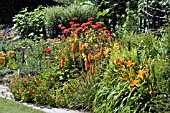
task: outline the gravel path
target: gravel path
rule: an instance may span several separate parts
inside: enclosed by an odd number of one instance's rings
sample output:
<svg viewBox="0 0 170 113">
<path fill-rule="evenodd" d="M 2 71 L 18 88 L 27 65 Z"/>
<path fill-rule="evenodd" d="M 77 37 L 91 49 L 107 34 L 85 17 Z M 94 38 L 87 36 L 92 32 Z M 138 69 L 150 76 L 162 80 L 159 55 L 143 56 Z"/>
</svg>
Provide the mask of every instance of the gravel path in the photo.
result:
<svg viewBox="0 0 170 113">
<path fill-rule="evenodd" d="M 87 113 L 89 112 L 85 112 L 76 110 L 72 110 L 61 108 L 49 108 L 45 106 L 36 106 L 32 104 L 25 103 L 21 103 L 27 106 L 32 107 L 32 108 L 41 110 L 47 113 Z M 12 94 L 6 90 L 9 88 L 6 86 L 0 85 L 0 97 L 7 98 L 5 99 L 14 100 L 11 98 Z"/>
</svg>

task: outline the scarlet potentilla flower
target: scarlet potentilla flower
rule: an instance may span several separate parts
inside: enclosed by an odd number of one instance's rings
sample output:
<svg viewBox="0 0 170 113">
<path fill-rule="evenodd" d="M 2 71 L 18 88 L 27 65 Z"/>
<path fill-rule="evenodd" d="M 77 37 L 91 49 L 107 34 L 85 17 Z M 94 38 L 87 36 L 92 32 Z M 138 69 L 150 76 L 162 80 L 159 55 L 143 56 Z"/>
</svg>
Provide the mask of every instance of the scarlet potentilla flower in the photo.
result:
<svg viewBox="0 0 170 113">
<path fill-rule="evenodd" d="M 62 31 L 63 30 L 67 28 L 64 26 L 61 27 Z"/>
<path fill-rule="evenodd" d="M 36 94 L 33 94 L 34 97 L 36 97 Z"/>
<path fill-rule="evenodd" d="M 86 25 L 86 23 L 82 23 L 82 25 L 80 26 L 85 27 Z"/>
<path fill-rule="evenodd" d="M 63 69 L 64 67 L 64 61 L 65 60 L 61 59 L 60 64 Z"/>
<path fill-rule="evenodd" d="M 84 30 L 87 30 L 89 27 L 88 26 L 84 26 Z"/>
<path fill-rule="evenodd" d="M 62 26 L 62 24 L 59 24 L 58 27 L 61 28 Z"/>
<path fill-rule="evenodd" d="M 88 54 L 88 61 L 91 61 L 92 57 L 93 57 L 92 54 Z"/>
<path fill-rule="evenodd" d="M 65 36 L 63 35 L 59 37 L 63 40 L 65 40 Z"/>
<path fill-rule="evenodd" d="M 107 34 L 102 34 L 103 37 L 104 35 L 104 37 L 109 35 Z"/>
<path fill-rule="evenodd" d="M 77 21 L 78 19 L 79 18 L 75 17 L 71 20 Z"/>
<path fill-rule="evenodd" d="M 72 51 L 76 51 L 74 50 L 76 49 L 74 43 L 72 43 L 71 48 Z"/>
<path fill-rule="evenodd" d="M 78 31 L 82 31 L 83 29 L 84 28 L 80 27 L 76 30 Z"/>
<path fill-rule="evenodd" d="M 68 29 L 64 29 L 64 33 L 69 33 L 71 31 Z"/>
<path fill-rule="evenodd" d="M 74 33 L 71 33 L 70 36 L 73 37 L 74 37 Z"/>
<path fill-rule="evenodd" d="M 72 27 L 78 27 L 82 25 L 79 24 L 73 24 Z"/>
<path fill-rule="evenodd" d="M 46 53 L 50 53 L 51 51 L 51 49 L 49 48 L 47 48 L 45 49 Z"/>
<path fill-rule="evenodd" d="M 79 50 L 82 51 L 82 47 L 83 45 L 81 41 L 79 41 Z"/>
<path fill-rule="evenodd" d="M 93 21 L 94 19 L 95 18 L 92 17 L 88 18 L 88 21 Z"/>
<path fill-rule="evenodd" d="M 90 26 L 94 29 L 97 29 L 99 27 L 96 25 L 92 25 Z"/>
<path fill-rule="evenodd" d="M 75 23 L 71 21 L 69 24 L 72 25 Z"/>
</svg>

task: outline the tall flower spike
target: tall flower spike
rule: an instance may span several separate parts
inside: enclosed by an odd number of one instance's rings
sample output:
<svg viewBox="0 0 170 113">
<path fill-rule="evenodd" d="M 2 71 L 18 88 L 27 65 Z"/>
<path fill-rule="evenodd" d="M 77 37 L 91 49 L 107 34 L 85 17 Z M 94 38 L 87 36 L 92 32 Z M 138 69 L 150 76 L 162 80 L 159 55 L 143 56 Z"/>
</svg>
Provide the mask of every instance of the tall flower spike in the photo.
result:
<svg viewBox="0 0 170 113">
<path fill-rule="evenodd" d="M 76 48 L 75 47 L 74 43 L 72 43 L 71 48 L 72 51 L 74 52 Z"/>
<path fill-rule="evenodd" d="M 61 59 L 60 64 L 63 69 L 64 67 L 64 61 L 65 60 Z"/>
<path fill-rule="evenodd" d="M 82 47 L 83 45 L 81 41 L 79 41 L 79 50 L 82 51 Z"/>
</svg>

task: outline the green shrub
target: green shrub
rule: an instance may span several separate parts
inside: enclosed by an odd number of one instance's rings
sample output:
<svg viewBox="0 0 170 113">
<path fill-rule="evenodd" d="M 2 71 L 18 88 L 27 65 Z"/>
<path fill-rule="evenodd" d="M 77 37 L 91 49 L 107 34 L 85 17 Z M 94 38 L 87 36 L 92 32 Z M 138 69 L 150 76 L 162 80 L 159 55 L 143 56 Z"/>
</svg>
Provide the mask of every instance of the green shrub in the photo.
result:
<svg viewBox="0 0 170 113">
<path fill-rule="evenodd" d="M 97 13 L 97 11 L 96 7 L 89 5 L 90 6 L 82 5 L 72 4 L 72 5 L 64 7 L 58 6 L 48 7 L 45 12 L 45 19 L 46 27 L 49 28 L 53 28 L 51 27 L 55 26 L 59 24 L 62 24 L 68 26 L 68 24 L 72 19 L 72 18 L 76 17 L 80 19 L 79 20 L 75 22 L 82 24 L 80 23 L 86 22 L 89 17 L 96 17 Z"/>
<path fill-rule="evenodd" d="M 20 14 L 15 15 L 13 18 L 14 25 L 13 28 L 14 29 L 18 32 L 20 33 L 20 38 L 32 38 L 33 36 L 38 34 L 39 35 L 41 31 L 43 23 L 44 13 L 45 8 L 41 6 L 40 6 L 32 12 L 28 12 L 28 10 L 27 10 L 28 8 L 25 8 L 18 13 Z"/>
</svg>

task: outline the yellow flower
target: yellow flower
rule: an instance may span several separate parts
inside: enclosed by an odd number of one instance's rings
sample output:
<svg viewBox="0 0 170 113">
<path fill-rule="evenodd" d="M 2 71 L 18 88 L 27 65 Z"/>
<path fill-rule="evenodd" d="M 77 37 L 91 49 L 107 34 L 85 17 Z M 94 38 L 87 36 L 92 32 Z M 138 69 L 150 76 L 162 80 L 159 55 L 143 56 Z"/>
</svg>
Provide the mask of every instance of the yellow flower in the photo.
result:
<svg viewBox="0 0 170 113">
<path fill-rule="evenodd" d="M 104 54 L 107 55 L 108 55 L 109 51 L 109 48 L 107 47 L 103 48 L 105 49 Z"/>
<path fill-rule="evenodd" d="M 119 47 L 118 43 L 115 43 L 113 47 L 113 49 L 119 49 Z"/>
<path fill-rule="evenodd" d="M 58 57 L 59 56 L 55 55 L 55 59 L 58 59 Z"/>
<path fill-rule="evenodd" d="M 83 58 L 86 58 L 86 56 L 83 52 L 82 54 Z"/>
<path fill-rule="evenodd" d="M 82 46 L 85 46 L 87 48 L 88 47 L 88 43 L 86 43 Z"/>
<path fill-rule="evenodd" d="M 45 35 L 41 34 L 40 33 L 40 37 L 43 37 Z"/>
<path fill-rule="evenodd" d="M 93 47 L 98 48 L 98 45 L 96 44 L 93 45 L 95 46 Z"/>
<path fill-rule="evenodd" d="M 75 55 L 75 57 L 79 56 L 79 52 L 76 52 Z"/>
<path fill-rule="evenodd" d="M 89 42 L 92 42 L 93 41 L 92 38 L 93 37 L 89 38 Z"/>
</svg>

